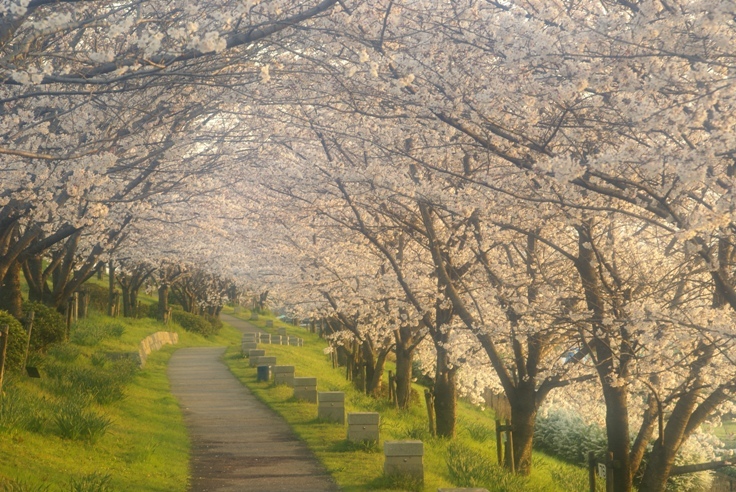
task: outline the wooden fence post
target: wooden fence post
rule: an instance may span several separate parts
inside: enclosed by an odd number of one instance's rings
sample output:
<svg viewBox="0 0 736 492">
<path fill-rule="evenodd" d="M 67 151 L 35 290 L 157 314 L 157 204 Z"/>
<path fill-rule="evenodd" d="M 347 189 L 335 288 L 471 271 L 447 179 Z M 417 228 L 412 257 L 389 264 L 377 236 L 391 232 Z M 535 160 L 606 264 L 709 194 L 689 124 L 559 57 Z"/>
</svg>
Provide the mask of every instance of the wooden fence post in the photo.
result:
<svg viewBox="0 0 736 492">
<path fill-rule="evenodd" d="M 5 324 L 0 327 L 0 393 L 2 392 L 6 354 L 7 350 L 9 335 L 9 325 Z"/>
<path fill-rule="evenodd" d="M 425 389 L 425 401 L 427 406 L 429 425 L 429 430 L 431 435 L 434 436 L 436 435 L 435 417 L 434 408 L 434 395 L 429 389 Z"/>
<path fill-rule="evenodd" d="M 35 316 L 35 311 L 30 311 L 28 315 L 27 322 L 28 326 L 27 327 L 27 341 L 24 356 L 22 367 L 25 368 L 27 364 L 28 357 L 30 349 L 30 345 L 34 320 Z"/>
</svg>

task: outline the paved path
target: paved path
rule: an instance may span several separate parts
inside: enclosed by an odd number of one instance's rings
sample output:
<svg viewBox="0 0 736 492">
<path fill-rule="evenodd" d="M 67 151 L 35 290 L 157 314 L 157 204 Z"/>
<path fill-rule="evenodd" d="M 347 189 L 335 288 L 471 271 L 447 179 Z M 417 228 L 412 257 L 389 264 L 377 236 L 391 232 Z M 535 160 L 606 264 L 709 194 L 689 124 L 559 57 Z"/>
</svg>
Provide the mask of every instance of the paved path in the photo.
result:
<svg viewBox="0 0 736 492">
<path fill-rule="evenodd" d="M 175 352 L 169 364 L 168 372 L 173 394 L 179 399 L 192 442 L 191 470 L 192 474 L 190 492 L 219 491 L 269 491 L 337 491 L 337 487 L 303 442 L 297 439 L 284 420 L 255 398 L 250 391 L 233 376 L 221 360 L 225 348 L 185 348 Z M 222 316 L 226 322 L 231 323 L 231 317 Z M 241 329 L 255 330 L 250 324 Z"/>
</svg>

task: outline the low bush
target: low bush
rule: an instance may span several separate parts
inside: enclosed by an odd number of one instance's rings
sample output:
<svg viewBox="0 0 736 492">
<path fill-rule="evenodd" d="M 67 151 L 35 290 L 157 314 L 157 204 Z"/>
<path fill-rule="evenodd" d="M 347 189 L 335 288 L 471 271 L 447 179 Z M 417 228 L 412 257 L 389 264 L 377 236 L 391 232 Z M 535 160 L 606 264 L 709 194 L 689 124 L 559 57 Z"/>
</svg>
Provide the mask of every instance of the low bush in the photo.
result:
<svg viewBox="0 0 736 492">
<path fill-rule="evenodd" d="M 49 353 L 52 357 L 61 362 L 67 363 L 71 363 L 75 361 L 79 356 L 81 352 L 79 348 L 75 345 L 67 343 L 52 346 Z"/>
<path fill-rule="evenodd" d="M 107 313 L 109 301 L 109 288 L 98 284 L 88 282 L 85 283 L 83 288 L 87 293 L 89 297 L 89 308 L 100 313 Z"/>
<path fill-rule="evenodd" d="M 209 315 L 211 314 L 205 314 L 204 317 L 207 321 L 211 324 L 215 334 L 218 333 L 223 326 L 223 323 L 219 316 Z"/>
<path fill-rule="evenodd" d="M 496 464 L 490 462 L 489 458 L 478 453 L 469 447 L 458 441 L 452 441 L 447 448 L 446 462 L 452 482 L 457 486 L 473 488 L 485 487 L 491 490 L 500 490 L 508 492 L 520 492 L 528 490 L 528 484 L 525 478 L 508 473 Z"/>
<path fill-rule="evenodd" d="M 212 324 L 204 318 L 200 316 L 182 311 L 174 310 L 176 311 L 172 311 L 172 316 L 173 320 L 182 326 L 187 331 L 200 334 L 204 336 L 210 336 L 216 334 L 216 331 Z"/>
<path fill-rule="evenodd" d="M 587 424 L 578 414 L 564 411 L 553 411 L 545 416 L 539 416 L 536 421 L 534 437 L 534 444 L 536 449 L 542 450 L 574 464 L 586 464 L 588 452 L 593 451 L 600 460 L 604 457 L 607 449 L 607 440 L 604 428 L 594 424 Z"/>
<path fill-rule="evenodd" d="M 8 324 L 9 328 L 9 335 L 8 344 L 6 350 L 6 357 L 5 366 L 6 370 L 20 370 L 23 362 L 27 341 L 27 332 L 16 318 L 6 311 L 0 310 L 0 326 Z"/>
<path fill-rule="evenodd" d="M 28 314 L 32 311 L 34 312 L 34 318 L 31 335 L 31 349 L 35 351 L 45 351 L 51 344 L 63 342 L 66 334 L 66 324 L 62 315 L 55 309 L 38 302 L 28 302 L 23 305 L 24 317 L 27 319 Z"/>
</svg>

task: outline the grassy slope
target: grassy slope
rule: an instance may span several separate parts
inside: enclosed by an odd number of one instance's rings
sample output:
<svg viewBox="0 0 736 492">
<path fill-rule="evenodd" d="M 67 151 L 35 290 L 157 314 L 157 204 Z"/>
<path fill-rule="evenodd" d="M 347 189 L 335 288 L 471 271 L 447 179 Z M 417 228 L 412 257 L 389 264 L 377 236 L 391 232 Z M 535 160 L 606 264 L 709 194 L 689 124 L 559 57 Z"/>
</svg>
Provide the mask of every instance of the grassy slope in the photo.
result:
<svg viewBox="0 0 736 492">
<path fill-rule="evenodd" d="M 265 328 L 265 317 L 253 324 L 276 334 L 276 327 L 285 326 L 289 334 L 303 337 L 306 344 L 302 347 L 263 345 L 268 355 L 276 356 L 279 365 L 296 365 L 296 376 L 316 376 L 318 380 L 318 391 L 346 391 L 346 411 L 376 411 L 381 413 L 381 440 L 420 439 L 425 442 L 425 482 L 423 490 L 434 491 L 439 487 L 449 487 L 453 485 L 445 460 L 448 454 L 449 441 L 430 437 L 426 429 L 426 411 L 423 404 L 416 403 L 409 412 L 400 412 L 390 407 L 385 400 L 375 400 L 356 391 L 344 377 L 344 369 L 333 369 L 323 350 L 327 346 L 324 341 L 300 328 L 276 321 L 273 329 Z M 291 388 L 256 382 L 255 371 L 240 356 L 237 347 L 231 347 L 226 354 L 226 361 L 233 373 L 260 398 L 284 417 L 298 435 L 306 441 L 343 489 L 347 491 L 390 490 L 393 485 L 382 477 L 383 455 L 381 446 L 370 449 L 356 449 L 345 442 L 345 430 L 344 426 L 320 422 L 316 418 L 316 405 L 293 401 Z M 587 474 L 585 470 L 565 463 L 540 453 L 534 453 L 534 474 L 524 483 L 500 475 L 499 482 L 510 481 L 507 485 L 499 484 L 495 490 L 554 491 L 567 492 L 587 489 Z M 458 434 L 456 441 L 484 459 L 485 463 L 495 463 L 494 416 L 490 410 L 483 410 L 461 401 L 458 410 Z M 247 319 L 247 312 L 237 316 Z"/>
<path fill-rule="evenodd" d="M 90 358 L 96 352 L 135 351 L 139 341 L 154 332 L 163 330 L 180 332 L 180 343 L 176 346 L 167 346 L 149 357 L 145 368 L 138 373 L 126 391 L 126 398 L 116 403 L 104 406 L 94 405 L 94 409 L 112 419 L 113 423 L 106 434 L 94 445 L 60 438 L 53 430 L 53 424 L 40 433 L 16 430 L 0 435 L 0 479 L 7 478 L 32 486 L 49 485 L 51 490 L 67 489 L 71 479 L 95 472 L 111 475 L 111 489 L 123 491 L 164 491 L 185 490 L 188 477 L 189 441 L 178 404 L 171 394 L 166 373 L 166 365 L 173 351 L 184 346 L 223 345 L 239 343 L 239 335 L 231 328 L 225 327 L 218 336 L 208 340 L 185 331 L 173 324 L 166 327 L 150 319 L 129 320 L 121 318 L 113 320 L 102 315 L 92 319 L 97 323 L 122 323 L 126 328 L 121 338 L 104 340 L 94 347 L 80 347 L 81 355 L 74 364 L 91 367 Z M 13 382 L 24 391 L 46 397 L 50 407 L 57 398 L 45 390 L 43 381 L 27 379 L 16 375 Z"/>
</svg>

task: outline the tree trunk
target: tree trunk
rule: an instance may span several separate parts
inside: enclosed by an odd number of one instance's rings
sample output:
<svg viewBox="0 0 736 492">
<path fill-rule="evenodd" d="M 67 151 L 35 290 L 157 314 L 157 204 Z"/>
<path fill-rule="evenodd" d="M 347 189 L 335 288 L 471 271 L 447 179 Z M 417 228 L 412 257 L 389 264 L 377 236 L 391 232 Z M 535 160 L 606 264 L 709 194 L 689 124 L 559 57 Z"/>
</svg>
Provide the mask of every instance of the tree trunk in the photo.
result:
<svg viewBox="0 0 736 492">
<path fill-rule="evenodd" d="M 116 299 L 115 294 L 115 268 L 114 264 L 111 260 L 109 263 L 109 277 L 108 300 L 108 308 L 107 312 L 108 316 L 113 316 L 114 312 Z"/>
<path fill-rule="evenodd" d="M 408 348 L 397 344 L 396 351 L 396 394 L 398 407 L 401 409 L 408 409 L 410 406 L 412 369 L 413 361 L 413 351 Z"/>
<path fill-rule="evenodd" d="M 158 290 L 158 306 L 157 319 L 160 321 L 164 321 L 169 308 L 168 300 L 169 292 L 169 285 L 166 283 L 162 283 Z"/>
<path fill-rule="evenodd" d="M 7 311 L 19 320 L 22 316 L 22 297 L 20 277 L 21 275 L 21 266 L 18 261 L 14 261 L 9 267 L 0 286 L 0 309 Z"/>
<path fill-rule="evenodd" d="M 529 475 L 532 468 L 532 448 L 536 416 L 537 412 L 534 382 L 532 380 L 530 384 L 520 383 L 515 392 L 514 398 L 509 400 L 511 408 L 511 419 L 513 430 L 514 466 L 516 473 L 523 475 Z"/>
<path fill-rule="evenodd" d="M 614 492 L 631 492 L 633 485 L 633 475 L 631 471 L 630 454 L 630 435 L 628 418 L 627 395 L 627 386 L 613 387 L 604 383 L 603 391 L 606 407 L 606 428 L 608 443 L 608 450 L 613 453 L 613 458 L 616 465 L 613 470 L 614 482 Z"/>
<path fill-rule="evenodd" d="M 132 308 L 131 301 L 131 294 L 130 290 L 131 290 L 129 286 L 122 285 L 121 288 L 122 293 L 123 313 L 123 317 L 133 317 L 134 308 Z"/>
<path fill-rule="evenodd" d="M 456 390 L 455 369 L 448 368 L 448 362 L 446 353 L 442 349 L 438 349 L 434 391 L 435 401 L 435 411 L 437 436 L 451 438 L 455 436 L 456 410 Z"/>
<path fill-rule="evenodd" d="M 675 460 L 675 453 L 670 449 L 664 449 L 658 439 L 655 443 L 649 458 L 640 488 L 641 491 L 658 492 L 664 492 Z"/>
</svg>

